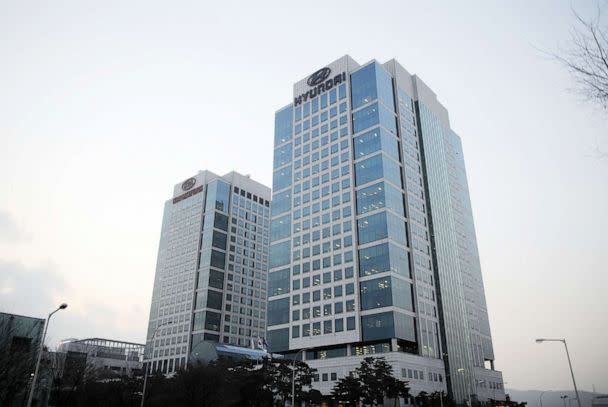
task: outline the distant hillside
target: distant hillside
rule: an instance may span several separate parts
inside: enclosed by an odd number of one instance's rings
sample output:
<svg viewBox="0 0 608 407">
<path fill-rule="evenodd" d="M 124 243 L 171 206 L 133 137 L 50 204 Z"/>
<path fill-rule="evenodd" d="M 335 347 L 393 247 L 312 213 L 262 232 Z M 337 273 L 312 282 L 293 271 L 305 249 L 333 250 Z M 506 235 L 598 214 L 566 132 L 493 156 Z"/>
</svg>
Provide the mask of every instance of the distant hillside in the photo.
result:
<svg viewBox="0 0 608 407">
<path fill-rule="evenodd" d="M 565 391 L 558 390 L 556 391 L 545 391 L 542 397 L 542 407 L 564 407 L 564 403 L 560 397 L 567 394 L 566 407 L 579 407 L 575 399 L 575 394 L 573 390 Z M 539 396 L 540 398 L 541 391 L 535 390 L 525 390 L 507 389 L 506 392 L 510 395 L 511 400 L 520 402 L 524 401 L 528 403 L 528 407 L 540 407 Z M 581 397 L 581 407 L 590 407 L 592 398 L 602 393 L 596 393 L 584 391 L 580 391 L 579 393 Z"/>
</svg>

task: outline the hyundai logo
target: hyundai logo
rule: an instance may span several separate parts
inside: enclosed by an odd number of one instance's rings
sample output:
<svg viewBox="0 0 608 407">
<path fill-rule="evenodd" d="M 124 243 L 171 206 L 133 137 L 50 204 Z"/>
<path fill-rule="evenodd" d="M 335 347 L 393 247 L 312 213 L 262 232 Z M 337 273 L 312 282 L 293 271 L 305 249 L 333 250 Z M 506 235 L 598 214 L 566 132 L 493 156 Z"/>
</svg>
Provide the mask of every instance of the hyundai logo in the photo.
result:
<svg viewBox="0 0 608 407">
<path fill-rule="evenodd" d="M 194 178 L 190 178 L 188 179 L 182 183 L 181 188 L 183 191 L 187 191 L 193 188 L 196 183 L 196 179 Z"/>
<path fill-rule="evenodd" d="M 325 67 L 313 73 L 307 80 L 307 84 L 310 86 L 315 86 L 321 83 L 327 78 L 328 78 L 331 72 L 330 68 Z"/>
</svg>

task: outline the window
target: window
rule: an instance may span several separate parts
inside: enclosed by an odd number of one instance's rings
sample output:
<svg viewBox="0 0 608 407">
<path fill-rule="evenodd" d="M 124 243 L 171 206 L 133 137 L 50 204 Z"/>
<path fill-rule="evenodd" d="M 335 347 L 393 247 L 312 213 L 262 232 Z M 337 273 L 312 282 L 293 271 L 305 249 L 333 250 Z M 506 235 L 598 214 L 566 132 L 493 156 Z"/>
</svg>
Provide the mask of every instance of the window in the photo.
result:
<svg viewBox="0 0 608 407">
<path fill-rule="evenodd" d="M 274 300 L 268 301 L 268 326 L 276 325 L 290 322 L 289 321 L 289 298 L 283 298 L 285 299 Z"/>
<path fill-rule="evenodd" d="M 343 319 L 341 318 L 335 320 L 335 332 L 342 332 L 344 329 L 343 323 Z"/>
<path fill-rule="evenodd" d="M 292 120 L 293 108 L 294 107 L 290 106 L 276 113 L 275 118 L 275 129 L 274 142 L 275 146 L 283 143 L 291 139 L 292 135 Z M 301 112 L 300 108 L 296 108 L 296 114 L 299 116 Z"/>
<path fill-rule="evenodd" d="M 274 241 L 282 239 L 290 236 L 291 230 L 291 216 L 290 214 L 277 218 L 271 221 L 271 240 Z M 224 245 L 225 248 L 225 242 Z"/>
<path fill-rule="evenodd" d="M 382 208 L 387 207 L 394 211 L 398 215 L 404 216 L 404 207 L 403 194 L 387 183 L 381 182 L 357 191 L 357 213 L 362 214 Z"/>
<path fill-rule="evenodd" d="M 288 268 L 268 273 L 268 296 L 273 296 L 283 294 L 289 292 L 289 286 L 290 272 L 289 268 Z"/>
<path fill-rule="evenodd" d="M 289 328 L 282 328 L 284 329 L 273 330 L 269 330 L 267 333 L 269 348 L 269 352 L 281 352 L 289 350 Z"/>
<path fill-rule="evenodd" d="M 272 268 L 282 266 L 288 264 L 290 261 L 290 243 L 288 240 L 287 242 L 279 243 L 270 246 L 269 263 L 269 267 Z"/>
<path fill-rule="evenodd" d="M 363 244 L 389 237 L 395 241 L 404 245 L 407 245 L 407 241 L 405 225 L 405 221 L 390 213 L 386 212 L 380 212 L 357 221 L 359 233 L 359 244 Z"/>
<path fill-rule="evenodd" d="M 359 186 L 383 177 L 387 179 L 392 183 L 400 187 L 402 185 L 401 180 L 401 172 L 399 164 L 383 154 L 378 154 L 366 159 L 358 161 L 355 165 L 355 185 Z"/>
<path fill-rule="evenodd" d="M 397 138 L 379 126 L 354 138 L 353 145 L 354 145 L 355 159 L 361 158 L 367 155 L 369 155 L 381 150 L 394 159 L 394 160 L 399 161 L 399 152 Z"/>
<path fill-rule="evenodd" d="M 347 317 L 347 330 L 355 330 L 355 317 Z"/>
<path fill-rule="evenodd" d="M 343 311 L 343 304 L 342 302 L 338 302 L 334 304 L 334 310 L 335 314 L 341 314 Z"/>
<path fill-rule="evenodd" d="M 411 277 L 409 263 L 409 253 L 392 244 L 385 243 L 380 245 L 374 246 L 359 250 L 359 270 L 360 276 L 367 276 L 388 271 L 392 271 L 405 277 Z"/>
</svg>

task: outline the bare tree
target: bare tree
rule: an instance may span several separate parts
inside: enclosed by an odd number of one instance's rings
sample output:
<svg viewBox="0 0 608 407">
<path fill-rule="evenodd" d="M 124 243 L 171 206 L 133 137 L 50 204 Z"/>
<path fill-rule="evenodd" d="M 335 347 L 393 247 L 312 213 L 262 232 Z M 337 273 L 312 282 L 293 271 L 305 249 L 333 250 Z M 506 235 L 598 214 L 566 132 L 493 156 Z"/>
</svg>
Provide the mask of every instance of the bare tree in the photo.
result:
<svg viewBox="0 0 608 407">
<path fill-rule="evenodd" d="M 608 109 L 608 25 L 602 21 L 602 6 L 598 0 L 595 18 L 586 19 L 573 10 L 576 22 L 571 31 L 569 48 L 553 56 L 569 70 L 577 84 L 577 91 L 586 98 L 591 101 L 599 103 L 604 109 Z"/>
</svg>

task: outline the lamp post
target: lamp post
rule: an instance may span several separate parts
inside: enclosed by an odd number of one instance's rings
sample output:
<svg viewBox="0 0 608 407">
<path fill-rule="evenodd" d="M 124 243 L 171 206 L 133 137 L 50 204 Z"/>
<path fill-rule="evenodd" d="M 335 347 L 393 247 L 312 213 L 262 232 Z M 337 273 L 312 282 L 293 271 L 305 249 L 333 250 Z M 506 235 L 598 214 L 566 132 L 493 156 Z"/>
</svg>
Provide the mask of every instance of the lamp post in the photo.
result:
<svg viewBox="0 0 608 407">
<path fill-rule="evenodd" d="M 297 359 L 298 354 L 307 350 L 307 348 L 302 348 L 304 349 L 301 349 L 295 354 L 292 366 L 292 404 L 291 402 L 292 407 L 295 407 L 295 366 Z"/>
<path fill-rule="evenodd" d="M 570 370 L 575 392 L 578 405 L 578 407 L 581 407 L 581 403 L 577 387 L 569 353 L 567 346 L 566 340 L 563 338 L 558 339 L 554 339 L 538 338 L 540 339 L 536 339 L 536 343 L 549 342 L 561 342 L 564 344 L 566 352 Z M 564 403 L 565 405 L 565 400 Z"/>
<path fill-rule="evenodd" d="M 549 392 L 547 391 L 542 391 L 540 394 L 539 399 L 540 403 L 540 407 L 543 407 L 542 398 L 544 393 Z"/>
<path fill-rule="evenodd" d="M 559 397 L 562 399 L 564 406 L 565 407 L 566 407 L 566 400 L 568 397 L 567 395 L 563 395 Z"/>
<path fill-rule="evenodd" d="M 467 396 L 468 402 L 469 407 L 472 407 L 471 396 L 470 391 L 471 391 L 468 385 L 466 387 L 468 388 L 467 392 Z M 468 382 L 468 380 L 466 380 L 465 373 L 465 369 L 463 368 L 458 368 L 457 371 L 458 373 L 462 373 L 463 374 L 463 378 Z"/>
<path fill-rule="evenodd" d="M 140 406 L 142 407 L 144 406 L 146 389 L 147 388 L 148 370 L 149 370 L 147 365 L 145 365 L 145 354 L 144 356 L 144 380 L 142 392 L 142 397 Z M 166 322 L 166 323 L 159 325 L 155 330 L 152 336 L 151 340 L 151 344 L 152 350 L 154 346 L 154 341 L 155 337 L 160 329 L 161 328 L 168 325 L 172 324 L 172 322 Z"/>
<path fill-rule="evenodd" d="M 475 390 L 477 394 L 479 394 L 481 390 L 477 389 L 477 387 L 483 387 L 482 384 L 487 384 L 486 380 L 477 380 L 477 379 L 475 380 L 476 384 L 476 390 Z M 485 394 L 485 389 L 484 392 Z"/>
<path fill-rule="evenodd" d="M 50 319 L 54 313 L 58 312 L 58 311 L 66 309 L 68 305 L 66 303 L 62 303 L 59 307 L 49 314 L 45 322 L 44 329 L 39 348 L 34 374 L 32 381 L 27 403 L 27 407 L 31 407 L 37 379 L 41 357 L 42 356 L 44 343 Z"/>
</svg>

